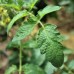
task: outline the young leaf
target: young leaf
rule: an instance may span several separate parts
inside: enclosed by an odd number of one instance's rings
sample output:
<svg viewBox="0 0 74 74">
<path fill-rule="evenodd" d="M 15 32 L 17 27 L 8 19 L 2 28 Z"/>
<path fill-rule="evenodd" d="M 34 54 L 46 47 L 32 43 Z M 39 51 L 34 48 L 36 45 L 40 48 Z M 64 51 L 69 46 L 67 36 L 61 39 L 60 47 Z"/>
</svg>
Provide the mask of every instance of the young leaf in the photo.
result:
<svg viewBox="0 0 74 74">
<path fill-rule="evenodd" d="M 32 64 L 26 64 L 24 65 L 22 71 L 23 69 L 24 74 L 46 74 L 41 68 L 36 65 Z"/>
<path fill-rule="evenodd" d="M 8 33 L 9 31 L 13 25 L 15 21 L 16 21 L 21 18 L 28 15 L 28 12 L 26 10 L 22 10 L 24 11 L 20 11 L 15 17 L 14 16 L 11 22 L 9 24 L 7 30 Z"/>
<path fill-rule="evenodd" d="M 12 66 L 8 68 L 5 72 L 5 74 L 11 74 L 17 71 L 17 67 L 14 65 L 12 65 Z"/>
<path fill-rule="evenodd" d="M 58 42 L 60 41 L 56 39 L 61 39 L 60 33 L 56 30 L 56 26 L 52 25 L 47 25 L 39 34 L 39 35 L 37 39 L 38 47 L 41 51 L 42 54 L 46 53 L 45 56 L 46 54 L 46 59 L 52 63 L 55 67 L 60 67 L 63 63 L 64 59 L 63 61 L 64 58 L 62 49 L 64 49 L 64 48 L 60 42 Z"/>
<path fill-rule="evenodd" d="M 14 37 L 12 41 L 14 42 L 15 41 L 19 41 L 23 39 L 29 35 L 32 31 L 34 28 L 36 24 L 36 22 L 34 21 L 30 21 L 23 23 L 23 25 L 19 28 Z"/>
<path fill-rule="evenodd" d="M 38 13 L 38 14 L 40 17 L 41 18 L 45 15 L 52 12 L 59 10 L 60 10 L 61 7 L 57 6 L 50 5 L 46 6 L 43 10 L 39 10 Z"/>
</svg>

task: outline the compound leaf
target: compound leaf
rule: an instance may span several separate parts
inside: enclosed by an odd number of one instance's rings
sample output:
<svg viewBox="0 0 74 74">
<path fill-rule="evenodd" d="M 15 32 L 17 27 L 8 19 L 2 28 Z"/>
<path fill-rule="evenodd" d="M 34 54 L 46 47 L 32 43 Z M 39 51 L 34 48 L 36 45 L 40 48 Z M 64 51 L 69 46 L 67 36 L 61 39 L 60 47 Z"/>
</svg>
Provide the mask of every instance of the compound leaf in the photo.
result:
<svg viewBox="0 0 74 74">
<path fill-rule="evenodd" d="M 45 55 L 47 60 L 52 63 L 55 67 L 60 67 L 63 63 L 64 59 L 64 55 L 62 50 L 64 49 L 64 48 L 60 42 L 61 37 L 59 31 L 56 30 L 56 26 L 54 25 L 47 25 L 41 32 L 40 30 L 37 40 L 38 48 L 39 48 L 42 54 L 47 53 Z"/>
</svg>

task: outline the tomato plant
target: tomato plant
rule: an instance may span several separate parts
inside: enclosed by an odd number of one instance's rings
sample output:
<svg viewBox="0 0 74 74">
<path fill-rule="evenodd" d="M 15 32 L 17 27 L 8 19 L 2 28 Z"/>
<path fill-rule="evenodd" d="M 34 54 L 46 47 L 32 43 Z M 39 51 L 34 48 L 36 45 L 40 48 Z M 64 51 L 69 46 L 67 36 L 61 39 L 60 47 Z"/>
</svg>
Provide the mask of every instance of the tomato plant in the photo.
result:
<svg viewBox="0 0 74 74">
<path fill-rule="evenodd" d="M 61 43 L 61 42 L 63 39 L 63 37 L 57 29 L 57 26 L 53 24 L 48 23 L 44 24 L 41 21 L 41 20 L 46 14 L 60 10 L 61 8 L 60 6 L 48 5 L 44 8 L 43 9 L 38 11 L 36 16 L 35 14 L 34 16 L 33 10 L 31 10 L 35 7 L 36 3 L 40 0 L 0 0 L 0 5 L 4 7 L 10 8 L 16 11 L 16 16 L 15 14 L 8 25 L 7 29 L 7 33 L 9 36 L 9 32 L 13 26 L 16 21 L 22 19 L 22 22 L 18 24 L 22 24 L 21 25 L 16 32 L 16 33 L 13 38 L 9 43 L 7 47 L 7 49 L 11 49 L 14 48 L 14 54 L 12 54 L 9 58 L 10 67 L 6 70 L 5 74 L 16 74 L 14 73 L 19 72 L 19 74 L 23 74 L 21 73 L 28 74 L 46 74 L 46 71 L 41 67 L 44 62 L 48 62 L 49 61 L 53 66 L 57 68 L 61 67 L 64 61 L 64 55 L 63 51 L 65 48 Z M 23 40 L 25 39 L 29 36 L 31 35 L 34 30 L 38 25 L 42 26 L 38 28 L 38 30 L 29 40 L 25 41 Z M 37 52 L 39 52 L 39 54 L 34 54 Z M 13 57 L 14 55 L 14 59 Z"/>
</svg>

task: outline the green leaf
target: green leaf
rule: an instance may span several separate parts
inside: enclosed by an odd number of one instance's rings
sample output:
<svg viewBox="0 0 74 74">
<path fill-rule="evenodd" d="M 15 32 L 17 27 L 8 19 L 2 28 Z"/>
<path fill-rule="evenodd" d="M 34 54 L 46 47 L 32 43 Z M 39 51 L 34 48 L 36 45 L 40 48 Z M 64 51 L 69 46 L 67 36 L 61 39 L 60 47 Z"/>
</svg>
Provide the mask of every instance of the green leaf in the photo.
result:
<svg viewBox="0 0 74 74">
<path fill-rule="evenodd" d="M 0 6 L 6 7 L 13 8 L 17 10 L 20 10 L 20 6 L 15 4 L 0 4 Z"/>
<path fill-rule="evenodd" d="M 42 54 L 43 53 L 44 53 L 46 48 L 47 48 L 48 45 L 49 47 L 51 39 L 55 41 L 60 42 L 62 38 L 62 37 L 59 32 L 60 31 L 56 30 L 57 26 L 49 24 L 45 24 L 48 26 L 45 26 L 45 29 L 39 32 L 39 34 L 37 40 L 38 47 L 40 48 Z"/>
<path fill-rule="evenodd" d="M 73 54 L 74 54 L 74 51 L 67 48 L 68 49 L 64 50 L 64 54 L 68 55 Z"/>
<path fill-rule="evenodd" d="M 0 6 L 5 6 L 10 8 L 11 7 L 18 10 L 21 10 L 23 3 L 24 5 L 24 0 L 1 0 L 0 4 L 1 2 Z"/>
<path fill-rule="evenodd" d="M 17 71 L 17 67 L 14 65 L 12 65 L 12 66 L 8 68 L 5 72 L 5 74 L 11 74 L 16 72 Z"/>
<path fill-rule="evenodd" d="M 18 5 L 21 7 L 23 6 L 25 0 L 17 0 Z"/>
<path fill-rule="evenodd" d="M 56 72 L 57 70 L 57 68 L 53 66 L 50 62 L 47 62 L 45 66 L 45 69 L 44 69 L 46 73 L 47 74 L 53 74 L 55 70 Z"/>
<path fill-rule="evenodd" d="M 68 73 L 64 71 L 64 72 L 61 73 L 63 74 L 68 74 Z"/>
<path fill-rule="evenodd" d="M 15 42 L 17 41 L 14 42 L 10 41 L 7 46 L 6 49 L 18 48 L 19 48 L 20 44 L 20 41 Z"/>
<path fill-rule="evenodd" d="M 36 48 L 37 44 L 36 46 L 36 41 L 32 39 L 24 43 L 22 43 L 22 48 Z"/>
<path fill-rule="evenodd" d="M 34 63 L 40 66 L 44 63 L 45 59 L 45 54 L 41 54 L 39 49 L 34 49 L 34 52 L 32 53 L 33 55 L 33 60 L 32 58 L 33 63 Z"/>
<path fill-rule="evenodd" d="M 39 10 L 38 13 L 41 19 L 44 15 L 45 15 L 52 12 L 59 10 L 60 10 L 61 7 L 57 6 L 50 5 L 46 6 L 43 10 Z"/>
<path fill-rule="evenodd" d="M 0 0 L 0 3 L 12 3 L 14 1 L 12 0 Z"/>
<path fill-rule="evenodd" d="M 36 65 L 32 64 L 26 64 L 24 65 L 22 71 L 23 69 L 24 74 L 46 74 L 41 68 Z"/>
<path fill-rule="evenodd" d="M 18 10 L 21 10 L 22 7 L 27 9 L 30 10 L 34 7 L 38 0 L 1 0 L 0 3 L 2 6 L 5 6 L 14 8 Z"/>
<path fill-rule="evenodd" d="M 64 62 L 65 64 L 68 60 L 68 56 L 66 54 L 64 57 Z"/>
<path fill-rule="evenodd" d="M 25 0 L 23 6 L 24 7 L 30 10 L 32 9 L 37 2 L 39 0 Z"/>
<path fill-rule="evenodd" d="M 9 24 L 7 30 L 8 33 L 9 31 L 13 25 L 14 23 L 15 22 L 19 19 L 28 15 L 28 12 L 26 10 L 22 10 L 24 11 L 20 11 L 16 16 L 15 15 Z"/>
<path fill-rule="evenodd" d="M 60 67 L 63 63 L 64 61 L 64 56 L 62 48 L 63 50 L 63 46 L 58 42 L 54 41 L 50 43 L 50 47 L 49 45 L 46 51 L 46 59 L 50 62 L 56 67 Z"/>
<path fill-rule="evenodd" d="M 56 30 L 56 26 L 54 25 L 49 25 L 45 26 L 45 27 L 41 32 L 40 30 L 37 40 L 38 47 L 40 50 L 42 54 L 47 53 L 45 55 L 47 60 L 52 63 L 55 67 L 59 67 L 63 64 L 64 58 L 63 49 L 65 49 L 62 45 L 59 40 L 61 39 L 61 37 L 59 31 Z"/>
<path fill-rule="evenodd" d="M 69 68 L 74 70 L 74 60 L 71 60 L 68 65 Z"/>
<path fill-rule="evenodd" d="M 14 42 L 15 41 L 19 41 L 27 37 L 33 30 L 36 24 L 36 22 L 34 21 L 27 21 L 29 22 L 24 22 L 22 26 L 18 29 L 12 41 Z"/>
</svg>

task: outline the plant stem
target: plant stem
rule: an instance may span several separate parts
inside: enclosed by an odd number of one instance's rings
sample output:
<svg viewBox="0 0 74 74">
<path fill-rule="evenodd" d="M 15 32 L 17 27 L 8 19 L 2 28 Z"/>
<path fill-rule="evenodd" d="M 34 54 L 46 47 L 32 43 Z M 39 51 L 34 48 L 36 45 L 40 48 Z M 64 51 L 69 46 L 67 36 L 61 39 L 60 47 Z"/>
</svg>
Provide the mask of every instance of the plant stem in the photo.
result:
<svg viewBox="0 0 74 74">
<path fill-rule="evenodd" d="M 22 70 L 22 50 L 21 43 L 20 41 L 20 45 L 19 54 L 19 74 L 21 74 Z"/>
<path fill-rule="evenodd" d="M 39 22 L 43 29 L 44 29 L 44 26 L 42 22 L 40 20 Z"/>
<path fill-rule="evenodd" d="M 64 64 L 64 68 L 68 71 L 68 74 L 74 74 L 68 67 Z"/>
</svg>

